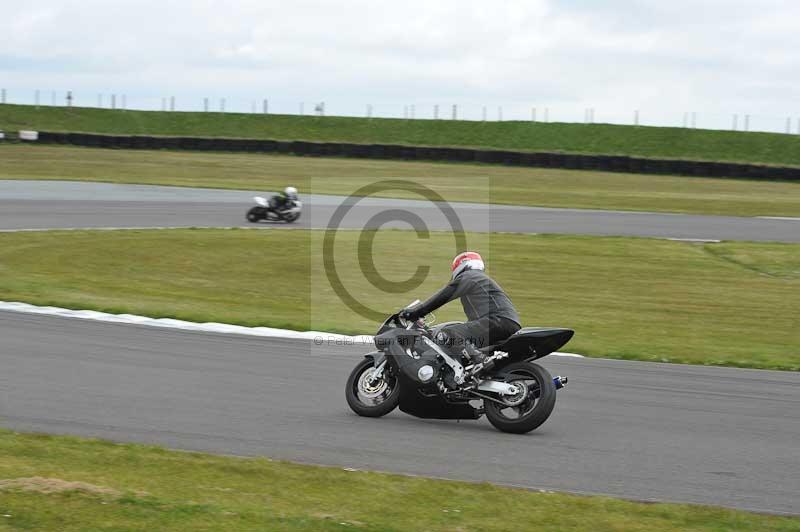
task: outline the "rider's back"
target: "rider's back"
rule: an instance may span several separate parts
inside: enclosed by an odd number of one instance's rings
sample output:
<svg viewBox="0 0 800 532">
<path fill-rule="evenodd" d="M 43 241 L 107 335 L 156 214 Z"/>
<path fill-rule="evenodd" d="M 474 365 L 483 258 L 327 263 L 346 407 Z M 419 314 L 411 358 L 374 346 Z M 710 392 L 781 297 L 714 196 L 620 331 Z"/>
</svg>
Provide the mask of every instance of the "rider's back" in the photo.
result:
<svg viewBox="0 0 800 532">
<path fill-rule="evenodd" d="M 465 313 L 470 321 L 489 316 L 499 316 L 513 321 L 519 325 L 520 319 L 517 311 L 510 299 L 500 286 L 483 271 L 475 269 L 465 271 L 457 276 L 453 282 L 457 284 L 454 296 L 460 298 Z"/>
</svg>

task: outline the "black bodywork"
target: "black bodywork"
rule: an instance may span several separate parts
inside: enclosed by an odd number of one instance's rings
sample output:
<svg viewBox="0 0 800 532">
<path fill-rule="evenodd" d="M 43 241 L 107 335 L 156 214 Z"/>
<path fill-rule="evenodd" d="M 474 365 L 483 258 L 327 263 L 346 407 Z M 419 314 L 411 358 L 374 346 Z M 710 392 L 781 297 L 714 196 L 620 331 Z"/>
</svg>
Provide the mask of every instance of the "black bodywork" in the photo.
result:
<svg viewBox="0 0 800 532">
<path fill-rule="evenodd" d="M 373 360 L 375 366 L 386 360 L 388 368 L 400 382 L 400 395 L 399 408 L 404 412 L 421 418 L 438 419 L 477 419 L 481 414 L 466 401 L 447 399 L 441 394 L 435 384 L 441 372 L 448 372 L 449 368 L 441 358 L 421 341 L 422 336 L 431 337 L 445 323 L 430 331 L 419 327 L 405 328 L 397 313 L 384 322 L 374 340 L 378 351 L 365 355 Z M 509 357 L 500 360 L 492 371 L 495 377 L 503 374 L 502 368 L 515 362 L 539 359 L 555 351 L 567 343 L 574 334 L 574 330 L 562 328 L 522 328 L 503 343 L 481 349 L 489 354 L 497 350 L 509 353 Z M 434 368 L 434 377 L 428 380 L 428 384 L 419 380 L 417 370 L 425 364 Z"/>
<path fill-rule="evenodd" d="M 290 200 L 288 201 L 292 202 L 283 208 L 266 207 L 259 205 L 254 206 L 247 211 L 246 218 L 252 223 L 256 223 L 260 221 L 283 221 L 289 223 L 296 221 L 300 217 L 300 212 L 293 212 L 292 209 L 296 204 Z"/>
</svg>

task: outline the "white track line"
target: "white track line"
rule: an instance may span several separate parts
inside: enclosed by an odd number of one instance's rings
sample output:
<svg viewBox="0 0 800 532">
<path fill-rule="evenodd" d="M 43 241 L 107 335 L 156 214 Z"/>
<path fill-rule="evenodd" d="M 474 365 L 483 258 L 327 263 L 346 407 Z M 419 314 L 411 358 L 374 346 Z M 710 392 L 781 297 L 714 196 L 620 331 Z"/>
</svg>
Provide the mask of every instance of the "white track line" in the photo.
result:
<svg viewBox="0 0 800 532">
<path fill-rule="evenodd" d="M 718 239 L 689 238 L 669 237 L 665 240 L 674 241 L 684 242 L 701 243 L 719 243 L 722 241 Z"/>
<path fill-rule="evenodd" d="M 42 307 L 20 302 L 12 302 L 0 301 L 0 311 L 6 311 L 83 319 L 95 321 L 140 325 L 173 329 L 277 338 L 304 340 L 312 341 L 317 345 L 374 345 L 372 335 L 361 335 L 353 336 L 327 332 L 309 331 L 298 331 L 265 327 L 249 327 L 213 322 L 201 323 L 165 318 L 156 318 L 127 314 L 112 314 L 88 310 L 77 310 L 54 307 Z M 583 358 L 582 355 L 571 353 L 553 353 L 554 355 Z"/>
<path fill-rule="evenodd" d="M 763 219 L 778 220 L 800 222 L 800 217 L 790 217 L 768 216 L 759 216 L 756 218 Z"/>
<path fill-rule="evenodd" d="M 46 232 L 69 231 L 75 232 L 80 231 L 131 231 L 154 230 L 193 229 L 218 229 L 222 230 L 243 229 L 269 229 L 273 227 L 265 225 L 263 226 L 167 226 L 143 226 L 139 227 L 135 226 L 123 227 L 65 227 L 43 228 L 0 229 L 0 233 L 31 232 Z"/>
</svg>

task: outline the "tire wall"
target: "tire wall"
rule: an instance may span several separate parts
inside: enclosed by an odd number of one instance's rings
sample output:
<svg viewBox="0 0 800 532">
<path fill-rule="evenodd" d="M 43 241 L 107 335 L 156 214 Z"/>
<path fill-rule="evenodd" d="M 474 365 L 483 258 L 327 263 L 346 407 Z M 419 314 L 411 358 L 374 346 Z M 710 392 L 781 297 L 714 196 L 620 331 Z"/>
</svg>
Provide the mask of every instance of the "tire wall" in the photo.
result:
<svg viewBox="0 0 800 532">
<path fill-rule="evenodd" d="M 646 174 L 662 174 L 704 177 L 725 177 L 772 180 L 787 180 L 800 181 L 800 168 L 733 163 L 644 158 L 612 155 L 589 155 L 537 152 L 526 152 L 463 148 L 370 144 L 218 138 L 127 136 L 39 131 L 36 143 L 44 143 L 118 149 L 153 149 L 290 154 L 301 156 L 341 157 L 397 160 L 462 162 L 529 167 L 586 170 Z"/>
</svg>

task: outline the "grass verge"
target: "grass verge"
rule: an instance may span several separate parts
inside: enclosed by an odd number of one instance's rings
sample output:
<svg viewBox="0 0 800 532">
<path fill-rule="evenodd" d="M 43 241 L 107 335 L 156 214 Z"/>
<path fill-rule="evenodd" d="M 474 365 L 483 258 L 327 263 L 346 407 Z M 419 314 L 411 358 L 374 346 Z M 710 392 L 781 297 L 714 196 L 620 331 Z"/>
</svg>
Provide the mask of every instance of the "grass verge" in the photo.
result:
<svg viewBox="0 0 800 532">
<path fill-rule="evenodd" d="M 800 165 L 800 136 L 767 133 L 720 131 L 679 128 L 622 126 L 603 124 L 534 123 L 526 121 L 486 122 L 439 120 L 414 120 L 221 113 L 132 111 L 18 105 L 1 105 L 0 110 L 0 129 L 13 130 L 30 129 L 118 134 L 259 138 L 443 146 L 484 147 L 501 149 L 623 155 L 774 164 Z"/>
<path fill-rule="evenodd" d="M 545 169 L 528 169 L 480 165 L 429 163 L 243 154 L 111 150 L 65 147 L 0 144 L 0 179 L 53 179 L 245 189 L 279 190 L 290 182 L 305 192 L 332 194 L 349 192 L 378 179 L 407 178 L 433 184 L 450 201 L 462 201 L 572 208 L 610 209 L 750 216 L 800 216 L 800 183 L 676 177 Z"/>
<path fill-rule="evenodd" d="M 538 235 L 469 234 L 467 243 L 484 254 L 491 273 L 512 296 L 526 325 L 567 326 L 578 332 L 567 348 L 590 356 L 762 368 L 800 370 L 800 245 L 760 243 L 693 244 L 649 239 Z M 127 230 L 0 234 L 0 299 L 47 305 L 203 321 L 362 333 L 374 331 L 376 323 L 349 310 L 331 288 L 321 264 L 321 231 L 290 230 Z M 431 274 L 418 289 L 393 295 L 371 285 L 362 273 L 358 250 L 361 232 L 343 231 L 336 237 L 335 262 L 346 289 L 357 299 L 386 314 L 417 297 L 425 297 L 446 281 L 453 244 L 451 235 L 433 232 L 427 240 L 405 231 L 379 231 L 375 237 L 373 256 L 376 263 L 363 271 L 395 281 L 406 280 L 418 265 L 430 267 Z M 456 301 L 436 313 L 439 321 L 464 318 Z M 413 250 L 414 261 L 410 266 L 408 250 Z"/>
<path fill-rule="evenodd" d="M 152 446 L 113 443 L 72 437 L 19 434 L 0 429 L 0 530 L 315 530 L 369 530 L 380 531 L 423 530 L 440 531 L 471 530 L 494 531 L 532 528 L 552 530 L 618 531 L 725 530 L 781 531 L 800 530 L 800 518 L 753 514 L 741 511 L 693 505 L 636 503 L 604 497 L 534 492 L 488 485 L 434 480 L 368 472 L 350 472 L 337 468 L 316 467 L 267 460 L 228 457 L 172 451 Z"/>
</svg>

